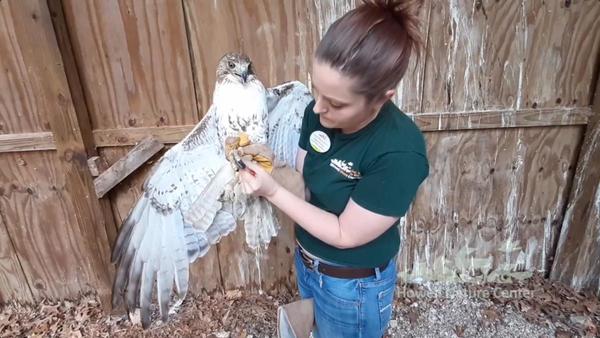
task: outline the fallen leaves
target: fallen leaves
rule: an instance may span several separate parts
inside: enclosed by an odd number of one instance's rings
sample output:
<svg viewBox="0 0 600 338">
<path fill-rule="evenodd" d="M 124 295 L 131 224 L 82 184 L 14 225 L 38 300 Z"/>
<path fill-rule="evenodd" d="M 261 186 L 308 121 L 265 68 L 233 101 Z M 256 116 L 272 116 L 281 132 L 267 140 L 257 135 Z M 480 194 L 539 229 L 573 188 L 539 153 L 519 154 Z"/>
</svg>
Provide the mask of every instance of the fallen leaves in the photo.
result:
<svg viewBox="0 0 600 338">
<path fill-rule="evenodd" d="M 126 315 L 112 316 L 103 313 L 101 305 L 95 296 L 91 295 L 84 296 L 76 301 L 51 302 L 46 300 L 34 307 L 15 304 L 9 304 L 0 309 L 0 337 L 16 337 L 21 336 L 46 337 L 50 336 L 63 337 L 170 337 L 259 337 L 275 335 L 276 325 L 277 305 L 292 301 L 292 295 L 284 293 L 274 296 L 238 290 L 233 290 L 223 293 L 216 293 L 209 295 L 189 296 L 175 315 L 171 315 L 169 322 L 165 324 L 158 320 L 145 331 L 138 325 L 133 324 Z M 158 319 L 158 309 L 153 308 L 153 316 Z"/>
<path fill-rule="evenodd" d="M 454 333 L 459 337 L 464 337 L 465 330 L 465 326 L 463 325 L 458 325 L 454 327 Z"/>
<path fill-rule="evenodd" d="M 77 303 L 67 300 L 56 303 L 44 300 L 35 307 L 29 307 L 16 304 L 9 305 L 4 307 L 0 316 L 0 336 L 5 337 L 26 336 L 58 336 L 81 337 L 90 335 L 89 326 L 91 320 L 102 316 L 102 311 L 99 302 L 92 296 L 84 296 Z"/>
<path fill-rule="evenodd" d="M 443 336 L 470 337 L 594 337 L 600 336 L 600 299 L 592 294 L 577 292 L 563 284 L 545 279 L 541 274 L 534 273 L 530 278 L 525 280 L 508 277 L 502 283 L 470 283 L 462 284 L 438 282 L 432 282 L 421 284 L 403 284 L 398 287 L 395 316 L 398 321 L 396 327 L 391 329 L 391 333 L 399 337 Z"/>
<path fill-rule="evenodd" d="M 441 286 L 407 284 L 399 286 L 389 333 L 393 336 L 437 336 L 440 326 L 447 325 L 447 334 L 459 337 L 484 337 L 486 332 L 495 337 L 529 336 L 518 333 L 531 332 L 541 332 L 540 327 L 553 328 L 556 337 L 596 337 L 600 335 L 600 300 L 595 295 L 577 292 L 559 283 L 547 280 L 536 274 L 528 280 L 513 280 L 509 283 L 466 284 Z M 67 300 L 60 302 L 43 301 L 35 306 L 24 306 L 17 304 L 9 304 L 0 309 L 0 337 L 38 336 L 77 337 L 190 337 L 262 337 L 275 335 L 277 306 L 290 302 L 298 297 L 287 292 L 272 295 L 240 290 L 231 290 L 223 293 L 205 294 L 198 296 L 189 296 L 175 315 L 171 315 L 168 324 L 157 321 L 145 331 L 138 325 L 133 324 L 123 315 L 118 316 L 104 314 L 100 303 L 95 296 L 86 295 L 75 301 Z M 157 309 L 153 307 L 153 317 L 158 318 Z"/>
<path fill-rule="evenodd" d="M 580 293 L 558 282 L 546 279 L 540 274 L 534 274 L 530 279 L 519 281 L 514 280 L 510 283 L 490 283 L 482 285 L 475 285 L 468 286 L 474 289 L 487 288 L 492 290 L 490 299 L 496 304 L 504 306 L 509 306 L 520 311 L 528 321 L 538 324 L 557 327 L 557 335 L 565 333 L 570 335 L 587 336 L 593 337 L 597 336 L 600 323 L 600 301 L 598 297 L 590 293 Z M 503 297 L 498 295 L 509 295 L 509 297 Z"/>
<path fill-rule="evenodd" d="M 489 307 L 491 308 L 484 309 L 482 312 L 483 316 L 489 321 L 494 322 L 500 320 L 501 316 L 497 310 L 493 308 Z"/>
</svg>

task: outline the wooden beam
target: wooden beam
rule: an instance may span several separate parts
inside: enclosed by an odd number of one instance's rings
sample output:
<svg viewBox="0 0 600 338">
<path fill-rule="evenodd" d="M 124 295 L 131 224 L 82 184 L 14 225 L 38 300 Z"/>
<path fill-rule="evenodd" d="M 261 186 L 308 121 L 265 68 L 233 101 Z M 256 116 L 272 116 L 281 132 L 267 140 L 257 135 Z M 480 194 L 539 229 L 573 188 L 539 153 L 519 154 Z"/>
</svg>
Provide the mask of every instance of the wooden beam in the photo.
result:
<svg viewBox="0 0 600 338">
<path fill-rule="evenodd" d="M 155 154 L 163 148 L 164 144 L 151 136 L 143 140 L 131 150 L 128 154 L 117 161 L 109 168 L 98 176 L 94 181 L 97 198 L 101 198 L 109 191 L 134 171 L 142 165 Z"/>
<path fill-rule="evenodd" d="M 561 108 L 543 109 L 500 110 L 490 111 L 447 112 L 439 113 L 430 113 L 411 115 L 418 126 L 424 131 L 438 131 L 461 130 L 515 128 L 522 127 L 533 127 L 569 125 L 585 125 L 591 113 L 590 107 L 579 107 L 573 108 L 559 107 Z"/>
<path fill-rule="evenodd" d="M 537 109 L 485 111 L 432 113 L 410 115 L 421 129 L 426 132 L 435 131 L 493 129 L 527 127 L 586 125 L 592 112 L 590 107 Z M 136 144 L 149 135 L 154 137 L 159 141 L 165 144 L 176 144 L 193 129 L 194 125 L 105 129 L 91 131 L 94 147 L 132 146 Z M 46 132 L 36 133 L 8 134 L 0 134 L 0 153 L 7 152 L 50 150 L 56 149 L 52 133 Z M 90 150 L 90 156 L 95 156 L 95 150 Z"/>
<path fill-rule="evenodd" d="M 435 131 L 508 128 L 525 127 L 585 125 L 591 113 L 590 107 L 567 108 L 563 108 L 485 111 L 433 113 L 410 115 L 423 131 Z M 124 128 L 97 130 L 93 132 L 96 146 L 101 147 L 134 145 L 146 136 L 151 135 L 166 144 L 177 143 L 193 129 L 194 125 L 150 127 L 136 128 Z"/>
<path fill-rule="evenodd" d="M 181 126 L 144 127 L 138 128 L 122 128 L 98 130 L 93 131 L 95 143 L 98 147 L 125 146 L 133 145 L 150 135 L 154 137 L 159 141 L 166 144 L 172 144 L 177 143 L 183 139 L 194 127 L 194 125 L 185 125 Z"/>
<path fill-rule="evenodd" d="M 47 0 L 49 10 L 51 13 L 52 22 L 61 56 L 64 66 L 64 70 L 74 108 L 75 116 L 81 139 L 87 158 L 99 155 L 93 140 L 92 127 L 89 116 L 88 103 L 84 94 L 76 59 L 73 49 L 69 28 L 64 12 L 64 5 L 62 0 Z M 95 221 L 98 226 L 98 231 L 103 231 L 99 228 L 103 227 L 108 239 L 110 249 L 117 238 L 117 226 L 115 222 L 110 201 L 106 199 L 101 199 L 95 207 L 100 209 L 101 215 L 99 215 Z M 86 183 L 90 193 L 93 188 L 93 182 L 89 176 L 90 181 Z M 109 274 L 113 274 L 112 265 L 110 265 L 108 270 Z"/>
<path fill-rule="evenodd" d="M 563 222 L 550 277 L 565 283 L 577 289 L 584 289 L 592 291 L 600 296 L 600 248 L 600 75 L 597 81 L 592 109 L 594 113 L 587 126 L 579 157 L 569 200 Z"/>
<path fill-rule="evenodd" d="M 56 147 L 53 136 L 51 132 L 37 132 L 35 133 L 2 134 L 0 134 L 0 153 L 11 152 L 33 151 L 46 150 L 55 150 Z"/>
</svg>

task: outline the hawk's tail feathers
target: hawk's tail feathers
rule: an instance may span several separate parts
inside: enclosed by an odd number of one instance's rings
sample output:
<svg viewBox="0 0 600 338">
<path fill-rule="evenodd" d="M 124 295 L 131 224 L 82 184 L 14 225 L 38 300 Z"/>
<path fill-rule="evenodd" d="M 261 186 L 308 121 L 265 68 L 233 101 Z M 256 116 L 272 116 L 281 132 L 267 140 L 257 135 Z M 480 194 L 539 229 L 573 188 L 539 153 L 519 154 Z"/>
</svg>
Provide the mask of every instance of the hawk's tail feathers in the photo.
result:
<svg viewBox="0 0 600 338">
<path fill-rule="evenodd" d="M 244 216 L 244 227 L 246 235 L 246 242 L 251 249 L 256 249 L 259 247 L 267 247 L 273 237 L 277 235 L 279 228 L 278 220 L 275 212 L 271 204 L 265 199 L 261 197 L 255 197 L 253 196 L 248 199 L 248 202 Z"/>
<path fill-rule="evenodd" d="M 131 314 L 137 308 L 141 309 L 141 319 L 144 329 L 150 325 L 150 307 L 152 300 L 154 282 L 157 278 L 157 295 L 161 317 L 165 322 L 168 318 L 168 305 L 174 285 L 180 299 L 185 297 L 188 289 L 189 263 L 182 213 L 174 212 L 161 212 L 153 207 L 145 195 L 138 202 L 126 220 L 119 234 L 113 253 L 113 259 L 117 264 L 116 274 L 113 286 L 113 294 L 112 303 L 113 307 L 118 307 L 125 301 L 126 308 Z"/>
</svg>

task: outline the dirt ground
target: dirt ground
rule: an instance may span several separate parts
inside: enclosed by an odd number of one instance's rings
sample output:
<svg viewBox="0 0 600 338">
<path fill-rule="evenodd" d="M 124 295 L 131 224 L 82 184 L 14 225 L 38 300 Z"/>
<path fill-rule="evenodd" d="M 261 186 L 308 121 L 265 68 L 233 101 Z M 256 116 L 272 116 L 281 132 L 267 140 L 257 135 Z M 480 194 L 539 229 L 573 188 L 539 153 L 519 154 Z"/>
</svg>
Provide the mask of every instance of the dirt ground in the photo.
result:
<svg viewBox="0 0 600 338">
<path fill-rule="evenodd" d="M 396 294 L 395 310 L 388 333 L 390 337 L 598 337 L 600 325 L 600 301 L 595 295 L 578 293 L 557 283 L 548 282 L 539 275 L 525 281 L 497 284 L 463 284 L 431 283 L 420 285 L 399 285 Z M 176 315 L 171 315 L 168 323 L 156 321 L 146 331 L 138 324 L 133 324 L 123 315 L 104 315 L 97 297 L 90 295 L 82 296 L 79 300 L 56 302 L 45 301 L 34 307 L 9 304 L 0 309 L 0 337 L 141 337 L 272 337 L 276 335 L 276 311 L 278 306 L 293 300 L 298 296 L 286 292 L 275 295 L 259 294 L 234 290 L 225 293 L 188 297 Z"/>
</svg>

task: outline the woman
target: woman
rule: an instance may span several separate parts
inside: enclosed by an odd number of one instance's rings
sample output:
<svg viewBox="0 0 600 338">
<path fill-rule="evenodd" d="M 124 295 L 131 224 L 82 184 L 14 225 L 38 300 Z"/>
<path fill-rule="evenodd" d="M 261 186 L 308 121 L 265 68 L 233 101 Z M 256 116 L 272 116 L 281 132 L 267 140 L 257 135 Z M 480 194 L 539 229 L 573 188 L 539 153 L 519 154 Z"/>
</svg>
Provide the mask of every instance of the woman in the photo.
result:
<svg viewBox="0 0 600 338">
<path fill-rule="evenodd" d="M 247 164 L 257 175 L 241 172 L 242 183 L 246 192 L 265 197 L 296 222 L 296 237 L 298 244 L 295 255 L 298 287 L 302 298 L 313 298 L 315 306 L 315 337 L 381 337 L 390 320 L 396 279 L 395 258 L 401 242 L 397 222 L 406 212 L 419 186 L 429 173 L 424 139 L 417 126 L 390 101 L 407 68 L 411 53 L 422 45 L 418 37 L 417 2 L 380 0 L 365 2 L 336 21 L 328 30 L 318 47 L 313 61 L 312 80 L 314 99 L 306 108 L 301 133 L 296 169 L 302 173 L 308 192 L 307 201 L 302 200 L 281 186 L 255 163 Z"/>
</svg>

